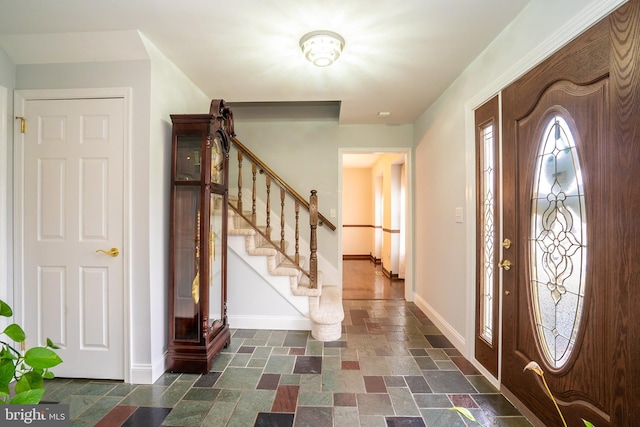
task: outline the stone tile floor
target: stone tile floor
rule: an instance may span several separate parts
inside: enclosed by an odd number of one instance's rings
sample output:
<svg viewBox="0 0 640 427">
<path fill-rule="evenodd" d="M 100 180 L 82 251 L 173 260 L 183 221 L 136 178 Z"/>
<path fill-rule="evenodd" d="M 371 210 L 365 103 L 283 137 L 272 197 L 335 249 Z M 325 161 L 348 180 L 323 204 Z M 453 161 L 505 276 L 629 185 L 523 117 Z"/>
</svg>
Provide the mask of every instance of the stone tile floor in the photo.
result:
<svg viewBox="0 0 640 427">
<path fill-rule="evenodd" d="M 305 331 L 255 330 L 233 330 L 231 345 L 215 359 L 211 372 L 204 375 L 165 373 L 152 385 L 138 385 L 102 380 L 56 379 L 48 381 L 44 401 L 70 404 L 71 426 L 78 426 L 309 426 L 313 427 L 334 426 L 469 426 L 475 424 L 448 408 L 456 405 L 468 408 L 484 426 L 527 426 L 531 425 L 453 346 L 415 304 L 401 301 L 344 300 L 345 316 L 342 338 L 338 341 L 325 343 L 315 340 Z"/>
</svg>

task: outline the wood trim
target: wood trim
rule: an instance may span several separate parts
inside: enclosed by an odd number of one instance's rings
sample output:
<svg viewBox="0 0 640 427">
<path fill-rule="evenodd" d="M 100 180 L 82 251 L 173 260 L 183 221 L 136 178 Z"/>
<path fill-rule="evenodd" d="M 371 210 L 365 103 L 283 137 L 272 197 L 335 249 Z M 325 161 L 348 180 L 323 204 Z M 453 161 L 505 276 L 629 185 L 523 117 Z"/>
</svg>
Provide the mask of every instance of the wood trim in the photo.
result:
<svg viewBox="0 0 640 427">
<path fill-rule="evenodd" d="M 398 229 L 392 229 L 382 228 L 383 232 L 390 233 L 400 233 L 400 230 Z"/>
<path fill-rule="evenodd" d="M 343 228 L 376 228 L 376 227 L 372 225 L 360 224 L 343 224 Z"/>
<path fill-rule="evenodd" d="M 610 72 L 611 94 L 610 102 L 611 144 L 617 148 L 612 152 L 607 151 L 606 167 L 611 173 L 607 177 L 607 187 L 613 189 L 624 188 L 625 191 L 608 191 L 605 235 L 611 242 L 616 242 L 618 249 L 607 253 L 604 262 L 615 267 L 610 270 L 610 281 L 612 294 L 610 312 L 612 327 L 609 342 L 612 357 L 610 373 L 606 374 L 610 379 L 611 409 L 611 426 L 633 425 L 637 423 L 637 405 L 640 392 L 640 367 L 637 362 L 640 358 L 640 325 L 638 281 L 640 274 L 640 247 L 637 243 L 640 239 L 640 222 L 637 217 L 637 208 L 640 204 L 640 188 L 637 184 L 640 160 L 640 87 L 640 0 L 632 0 L 621 7 L 609 17 L 611 49 L 610 54 L 611 67 Z"/>
<path fill-rule="evenodd" d="M 343 256 L 343 260 L 364 260 L 371 261 L 373 257 L 369 254 L 370 255 L 358 254 L 344 254 Z"/>
</svg>

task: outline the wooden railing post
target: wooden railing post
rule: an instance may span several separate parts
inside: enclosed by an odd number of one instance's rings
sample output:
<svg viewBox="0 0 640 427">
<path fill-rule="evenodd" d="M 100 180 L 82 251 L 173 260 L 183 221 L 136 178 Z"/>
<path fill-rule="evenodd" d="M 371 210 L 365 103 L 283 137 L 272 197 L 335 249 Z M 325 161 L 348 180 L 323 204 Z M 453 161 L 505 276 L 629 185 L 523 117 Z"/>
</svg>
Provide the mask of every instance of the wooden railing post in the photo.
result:
<svg viewBox="0 0 640 427">
<path fill-rule="evenodd" d="M 310 226 L 310 288 L 317 289 L 317 231 L 316 231 L 318 223 L 318 208 L 317 191 L 312 189 L 309 204 Z"/>
</svg>

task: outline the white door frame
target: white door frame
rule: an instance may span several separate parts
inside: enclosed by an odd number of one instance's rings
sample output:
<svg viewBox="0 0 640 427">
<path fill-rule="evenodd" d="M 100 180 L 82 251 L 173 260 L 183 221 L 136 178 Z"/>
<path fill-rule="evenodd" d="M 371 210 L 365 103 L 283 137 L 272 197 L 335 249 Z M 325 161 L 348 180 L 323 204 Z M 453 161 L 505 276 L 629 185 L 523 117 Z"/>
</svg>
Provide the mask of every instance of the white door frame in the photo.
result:
<svg viewBox="0 0 640 427">
<path fill-rule="evenodd" d="M 0 171 L 5 171 L 0 173 L 0 275 L 0 299 L 13 306 L 13 299 L 12 290 L 10 286 L 11 274 L 9 269 L 8 256 L 10 252 L 8 235 L 9 231 L 8 213 L 7 209 L 9 205 L 8 202 L 9 163 L 8 126 L 7 120 L 8 114 L 8 103 L 7 88 L 0 86 Z M 0 328 L 4 329 L 8 323 L 0 323 Z"/>
<path fill-rule="evenodd" d="M 26 101 L 37 100 L 92 99 L 101 98 L 122 98 L 124 107 L 123 178 L 123 243 L 121 252 L 123 257 L 123 317 L 124 382 L 130 383 L 132 377 L 131 342 L 131 265 L 131 235 L 130 231 L 131 217 L 131 123 L 132 101 L 132 88 L 119 87 L 115 88 L 66 89 L 20 90 L 16 90 L 14 94 L 14 112 L 16 116 L 24 115 Z M 23 219 L 21 213 L 24 209 L 23 193 L 24 189 L 24 172 L 23 168 L 24 160 L 24 137 L 20 130 L 20 123 L 14 124 L 14 170 L 13 174 L 14 188 L 14 241 L 13 245 L 14 261 L 13 293 L 14 301 L 14 319 L 20 324 L 24 324 L 25 315 L 22 284 L 24 271 L 24 261 L 22 257 L 24 243 L 22 239 L 24 226 Z M 34 125 L 27 122 L 27 126 Z"/>
</svg>

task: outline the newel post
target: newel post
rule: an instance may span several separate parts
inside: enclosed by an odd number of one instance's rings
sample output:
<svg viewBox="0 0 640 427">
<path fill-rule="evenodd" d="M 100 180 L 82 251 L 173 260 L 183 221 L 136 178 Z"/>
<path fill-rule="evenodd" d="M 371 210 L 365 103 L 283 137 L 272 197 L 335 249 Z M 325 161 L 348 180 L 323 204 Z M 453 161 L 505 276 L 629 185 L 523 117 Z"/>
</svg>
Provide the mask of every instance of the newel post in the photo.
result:
<svg viewBox="0 0 640 427">
<path fill-rule="evenodd" d="M 318 206 L 317 191 L 312 189 L 309 201 L 310 229 L 310 288 L 315 289 L 317 288 L 317 237 L 316 232 L 318 221 Z"/>
</svg>

